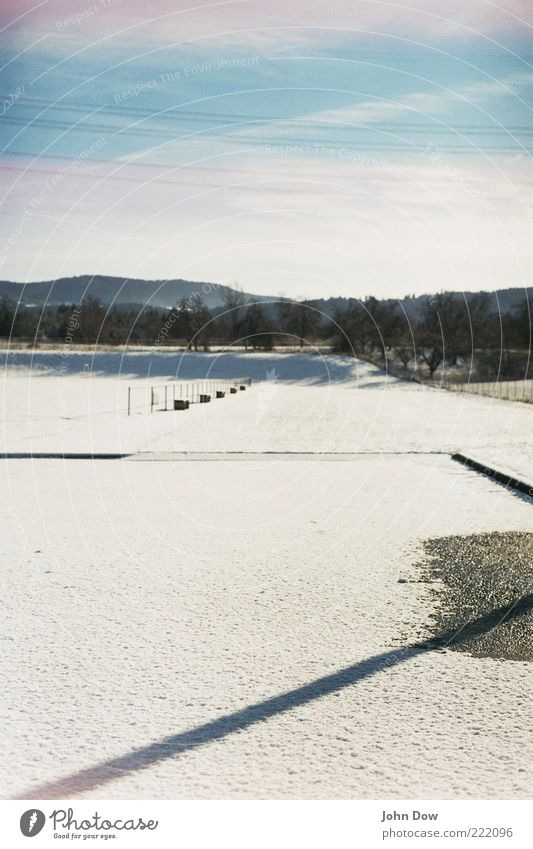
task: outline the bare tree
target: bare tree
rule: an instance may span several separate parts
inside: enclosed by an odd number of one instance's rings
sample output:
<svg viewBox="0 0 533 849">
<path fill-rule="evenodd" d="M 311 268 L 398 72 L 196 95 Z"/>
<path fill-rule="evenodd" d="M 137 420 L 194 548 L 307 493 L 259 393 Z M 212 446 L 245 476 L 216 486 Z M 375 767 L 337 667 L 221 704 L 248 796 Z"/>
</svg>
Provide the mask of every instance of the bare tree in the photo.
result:
<svg viewBox="0 0 533 849">
<path fill-rule="evenodd" d="M 92 295 L 88 295 L 83 300 L 81 307 L 79 319 L 79 335 L 81 341 L 90 342 L 95 342 L 99 341 L 100 336 L 106 316 L 106 309 L 100 300 Z"/>
<path fill-rule="evenodd" d="M 320 314 L 314 306 L 312 301 L 307 298 L 301 301 L 283 300 L 278 305 L 278 319 L 281 331 L 294 336 L 299 340 L 299 345 L 302 350 L 305 343 L 315 339 L 320 332 L 321 322 Z"/>
<path fill-rule="evenodd" d="M 225 317 L 229 331 L 229 335 L 232 341 L 238 340 L 240 333 L 240 327 L 243 316 L 243 308 L 246 303 L 246 298 L 241 287 L 237 285 L 235 288 L 227 287 L 222 288 L 220 294 L 226 310 Z"/>
<path fill-rule="evenodd" d="M 2 296 L 0 299 L 0 336 L 7 337 L 11 335 L 13 324 L 14 312 L 7 296 Z"/>
<path fill-rule="evenodd" d="M 243 319 L 241 323 L 242 332 L 246 349 L 250 343 L 253 349 L 261 348 L 271 350 L 272 348 L 272 328 L 270 320 L 267 317 L 263 306 L 257 302 L 249 302 L 246 306 Z"/>
<path fill-rule="evenodd" d="M 431 378 L 437 369 L 443 362 L 445 354 L 445 347 L 442 326 L 439 311 L 439 296 L 431 296 L 426 299 L 422 311 L 421 317 L 416 326 L 415 335 L 419 357 L 427 366 Z"/>
</svg>

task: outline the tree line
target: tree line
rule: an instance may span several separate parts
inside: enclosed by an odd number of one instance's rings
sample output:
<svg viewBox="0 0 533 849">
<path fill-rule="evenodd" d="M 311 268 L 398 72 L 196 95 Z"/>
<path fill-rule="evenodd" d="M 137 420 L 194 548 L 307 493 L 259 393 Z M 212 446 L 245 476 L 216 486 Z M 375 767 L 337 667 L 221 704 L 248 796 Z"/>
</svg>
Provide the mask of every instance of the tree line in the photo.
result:
<svg viewBox="0 0 533 849">
<path fill-rule="evenodd" d="M 493 310 L 487 293 L 471 294 L 467 299 L 459 294 L 446 292 L 424 298 L 414 314 L 408 315 L 403 303 L 369 297 L 347 299 L 330 313 L 324 311 L 322 301 L 281 299 L 276 302 L 248 301 L 240 289 L 227 289 L 223 295 L 223 305 L 210 310 L 198 293 L 183 299 L 172 309 L 107 307 L 93 296 L 86 297 L 80 305 L 65 305 L 41 309 L 17 308 L 5 298 L 0 298 L 0 337 L 38 342 L 122 345 L 130 344 L 177 345 L 193 350 L 207 350 L 214 345 L 238 346 L 248 350 L 271 350 L 276 347 L 329 345 L 334 352 L 357 356 L 406 374 L 432 377 L 442 368 L 474 367 L 480 376 L 497 374 L 509 377 L 524 377 L 530 374 L 529 356 L 531 347 L 531 309 L 527 298 L 512 312 L 502 314 Z"/>
<path fill-rule="evenodd" d="M 409 316 L 401 303 L 377 300 L 373 297 L 352 301 L 334 313 L 334 319 L 338 326 L 335 335 L 335 350 L 345 353 L 349 352 L 379 364 L 387 364 L 390 370 L 433 377 L 440 368 L 475 370 L 480 377 L 497 375 L 511 377 L 526 377 L 530 374 L 531 326 L 531 308 L 527 297 L 513 312 L 501 313 L 493 310 L 488 293 L 471 294 L 467 299 L 459 294 L 447 292 L 425 297 L 416 314 Z"/>
</svg>

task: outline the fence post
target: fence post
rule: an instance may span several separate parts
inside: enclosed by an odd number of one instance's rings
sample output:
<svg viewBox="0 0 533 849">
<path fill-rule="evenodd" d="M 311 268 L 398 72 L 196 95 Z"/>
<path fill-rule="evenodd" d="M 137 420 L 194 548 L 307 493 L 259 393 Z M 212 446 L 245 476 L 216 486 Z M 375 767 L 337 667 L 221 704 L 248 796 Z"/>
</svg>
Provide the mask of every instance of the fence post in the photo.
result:
<svg viewBox="0 0 533 849">
<path fill-rule="evenodd" d="M 167 385 L 165 384 L 164 392 L 165 402 L 165 411 L 167 411 Z"/>
<path fill-rule="evenodd" d="M 130 416 L 131 414 L 131 386 L 128 386 L 128 394 L 127 411 L 127 415 Z"/>
</svg>

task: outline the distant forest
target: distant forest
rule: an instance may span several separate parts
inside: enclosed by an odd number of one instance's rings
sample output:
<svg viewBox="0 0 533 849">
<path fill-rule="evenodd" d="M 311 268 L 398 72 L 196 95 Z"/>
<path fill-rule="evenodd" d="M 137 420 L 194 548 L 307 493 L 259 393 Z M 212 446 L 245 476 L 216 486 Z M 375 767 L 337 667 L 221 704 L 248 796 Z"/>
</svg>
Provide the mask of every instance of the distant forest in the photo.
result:
<svg viewBox="0 0 533 849">
<path fill-rule="evenodd" d="M 251 301 L 241 290 L 228 288 L 223 291 L 223 306 L 209 309 L 198 292 L 184 298 L 173 309 L 113 307 L 109 308 L 93 296 L 86 297 L 80 305 L 64 305 L 44 308 L 18 307 L 5 296 L 0 298 L 0 337 L 31 343 L 180 346 L 192 350 L 209 350 L 211 346 L 235 346 L 249 350 L 269 350 L 290 346 L 308 350 L 318 346 L 329 346 L 333 352 L 357 356 L 406 375 L 432 378 L 440 369 L 474 370 L 479 377 L 496 375 L 509 378 L 531 377 L 531 308 L 527 296 L 513 309 L 504 313 L 496 311 L 488 293 L 471 294 L 466 298 L 459 294 L 446 292 L 417 299 L 417 313 L 408 315 L 403 302 L 377 299 L 370 296 L 363 299 L 342 299 L 329 314 L 323 310 L 324 301 Z"/>
</svg>

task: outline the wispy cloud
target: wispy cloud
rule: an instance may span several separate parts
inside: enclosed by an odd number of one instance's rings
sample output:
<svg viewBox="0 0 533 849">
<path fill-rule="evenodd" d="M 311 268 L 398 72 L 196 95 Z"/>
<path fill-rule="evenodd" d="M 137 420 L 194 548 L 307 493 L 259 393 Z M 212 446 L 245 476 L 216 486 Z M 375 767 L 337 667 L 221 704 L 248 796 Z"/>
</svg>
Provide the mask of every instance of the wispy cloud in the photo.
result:
<svg viewBox="0 0 533 849">
<path fill-rule="evenodd" d="M 6 31 L 12 38 L 11 80 L 27 83 L 23 94 L 4 117 L 1 129 L 12 158 L 7 172 L 9 197 L 1 212 L 13 237 L 4 274 L 19 278 L 102 271 L 150 276 L 187 276 L 198 279 L 240 278 L 261 281 L 262 291 L 318 294 L 312 283 L 295 292 L 290 278 L 331 279 L 331 294 L 396 291 L 458 285 L 485 286 L 488 267 L 497 285 L 509 285 L 531 266 L 529 229 L 532 217 L 524 150 L 531 148 L 532 130 L 528 92 L 533 84 L 533 72 L 519 51 L 533 3 L 499 0 L 504 9 L 487 0 L 408 0 L 408 7 L 383 0 L 269 0 L 230 0 L 226 3 L 122 0 L 52 0 L 37 6 Z M 29 1 L 6 2 L 3 20 L 30 9 Z M 46 32 L 50 37 L 32 46 Z"/>
<path fill-rule="evenodd" d="M 454 90 L 447 90 L 443 87 L 434 87 L 435 91 L 413 91 L 396 100 L 389 100 L 381 98 L 367 99 L 353 106 L 337 109 L 323 110 L 308 116 L 308 119 L 319 123 L 346 124 L 350 125 L 379 123 L 390 120 L 408 113 L 414 113 L 425 116 L 443 113 L 449 105 L 460 100 L 475 104 L 479 100 L 503 95 L 513 87 L 518 88 L 533 84 L 533 75 L 525 74 L 515 74 L 506 79 L 464 84 L 459 86 Z M 284 123 L 278 121 L 278 126 Z"/>
<path fill-rule="evenodd" d="M 407 112 L 433 113 L 442 111 L 450 97 L 444 93 L 414 92 L 397 101 L 380 99 L 366 100 L 354 106 L 339 109 L 327 110 L 316 113 L 308 118 L 319 123 L 342 124 L 354 125 L 359 124 L 371 124 L 389 120 Z"/>
</svg>

